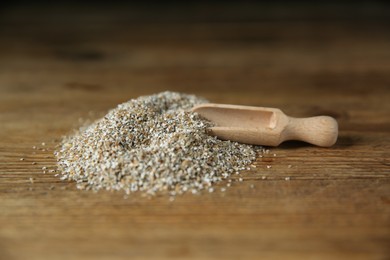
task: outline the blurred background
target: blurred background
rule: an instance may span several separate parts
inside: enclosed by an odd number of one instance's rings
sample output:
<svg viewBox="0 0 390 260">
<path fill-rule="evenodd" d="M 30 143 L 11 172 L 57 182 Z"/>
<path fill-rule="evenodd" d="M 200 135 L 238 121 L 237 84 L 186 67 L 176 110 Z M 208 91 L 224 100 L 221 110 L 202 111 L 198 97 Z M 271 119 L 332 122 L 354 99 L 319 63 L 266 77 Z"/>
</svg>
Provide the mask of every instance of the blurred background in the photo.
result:
<svg viewBox="0 0 390 260">
<path fill-rule="evenodd" d="M 214 102 L 283 107 L 298 115 L 317 114 L 326 112 L 342 118 L 350 107 L 362 106 L 361 95 L 368 95 L 373 91 L 388 94 L 390 62 L 390 6 L 387 1 L 161 1 L 2 1 L 0 10 L 0 83 L 8 96 L 21 92 L 32 100 L 37 96 L 47 96 L 46 102 L 70 103 L 76 111 L 105 110 L 131 98 L 167 90 L 192 93 L 204 96 Z M 339 105 L 343 110 L 327 111 L 332 105 Z M 306 110 L 301 112 L 298 105 L 305 104 Z M 325 108 L 321 104 L 321 100 L 328 102 Z"/>
</svg>

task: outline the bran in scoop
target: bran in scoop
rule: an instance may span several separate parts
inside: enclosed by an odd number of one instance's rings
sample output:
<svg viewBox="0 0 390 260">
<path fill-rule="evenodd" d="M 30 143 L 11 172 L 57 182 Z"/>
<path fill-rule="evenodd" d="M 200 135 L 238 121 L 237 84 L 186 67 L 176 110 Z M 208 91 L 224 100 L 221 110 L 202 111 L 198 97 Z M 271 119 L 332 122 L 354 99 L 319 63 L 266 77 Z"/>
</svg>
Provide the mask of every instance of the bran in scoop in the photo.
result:
<svg viewBox="0 0 390 260">
<path fill-rule="evenodd" d="M 233 173 L 242 170 L 256 158 L 255 146 L 220 140 L 207 134 L 207 128 L 212 124 L 201 118 L 195 113 L 188 111 L 195 105 L 208 102 L 207 100 L 193 95 L 171 92 L 163 92 L 158 94 L 140 97 L 129 101 L 108 112 L 107 115 L 88 126 L 80 128 L 75 134 L 64 138 L 55 153 L 62 179 L 73 180 L 77 182 L 77 187 L 81 189 L 105 190 L 124 190 L 127 194 L 139 191 L 147 194 L 166 193 L 173 195 L 189 192 L 196 193 L 204 189 L 209 189 L 214 183 L 227 178 Z"/>
</svg>

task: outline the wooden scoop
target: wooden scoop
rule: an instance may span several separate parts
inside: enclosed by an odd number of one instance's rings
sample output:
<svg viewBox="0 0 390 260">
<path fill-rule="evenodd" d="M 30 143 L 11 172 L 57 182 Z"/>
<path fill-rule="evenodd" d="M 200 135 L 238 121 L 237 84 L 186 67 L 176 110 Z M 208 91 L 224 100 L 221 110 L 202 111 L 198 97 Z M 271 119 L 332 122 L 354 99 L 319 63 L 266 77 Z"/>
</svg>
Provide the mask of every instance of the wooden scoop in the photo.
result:
<svg viewBox="0 0 390 260">
<path fill-rule="evenodd" d="M 295 118 L 286 116 L 281 110 L 274 108 L 256 107 L 235 105 L 217 104 L 208 103 L 196 106 L 191 110 L 197 113 L 202 117 L 216 124 L 209 129 L 211 135 L 214 135 L 223 140 L 228 140 L 250 144 L 272 146 L 276 146 L 285 141 L 290 140 L 295 140 L 304 141 L 318 146 L 329 147 L 336 143 L 338 132 L 338 126 L 337 122 L 334 118 L 327 116 L 319 116 L 307 118 Z"/>
</svg>

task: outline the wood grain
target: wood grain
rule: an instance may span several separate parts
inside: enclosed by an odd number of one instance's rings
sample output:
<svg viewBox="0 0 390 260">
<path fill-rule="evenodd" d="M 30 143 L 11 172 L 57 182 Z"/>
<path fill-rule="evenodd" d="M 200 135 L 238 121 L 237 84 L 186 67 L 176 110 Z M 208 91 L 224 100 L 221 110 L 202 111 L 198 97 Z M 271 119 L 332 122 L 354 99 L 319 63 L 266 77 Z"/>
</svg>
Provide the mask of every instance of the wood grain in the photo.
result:
<svg viewBox="0 0 390 260">
<path fill-rule="evenodd" d="M 2 9 L 0 23 L 0 259 L 155 259 L 176 258 L 208 259 L 212 258 L 247 259 L 388 259 L 390 255 L 390 58 L 389 9 L 379 4 L 323 6 L 293 5 L 229 4 L 221 6 L 215 3 L 209 6 L 202 4 L 148 7 L 140 5 L 131 6 L 35 5 L 7 5 Z M 136 193 L 125 200 L 120 192 L 90 192 L 77 190 L 74 183 L 61 181 L 50 172 L 42 174 L 42 167 L 55 167 L 53 152 L 62 135 L 69 134 L 79 123 L 79 118 L 97 118 L 118 104 L 132 98 L 168 90 L 198 94 L 216 103 L 229 103 L 280 108 L 290 116 L 305 117 L 326 114 L 337 118 L 340 129 L 339 140 L 333 148 L 325 149 L 291 141 L 271 150 L 268 155 L 255 161 L 257 167 L 233 177 L 233 185 L 227 191 L 177 197 L 173 203 L 163 196 L 148 199 Z M 227 186 L 223 181 L 218 187 Z"/>
</svg>

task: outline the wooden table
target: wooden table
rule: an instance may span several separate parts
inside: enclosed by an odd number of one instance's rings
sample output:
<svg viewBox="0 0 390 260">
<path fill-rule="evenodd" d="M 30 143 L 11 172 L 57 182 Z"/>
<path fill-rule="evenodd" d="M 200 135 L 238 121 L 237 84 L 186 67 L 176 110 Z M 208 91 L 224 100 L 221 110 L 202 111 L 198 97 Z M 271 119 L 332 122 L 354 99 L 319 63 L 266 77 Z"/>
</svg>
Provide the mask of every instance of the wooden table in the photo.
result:
<svg viewBox="0 0 390 260">
<path fill-rule="evenodd" d="M 252 3 L 242 4 L 231 3 L 222 6 L 218 4 L 164 5 L 94 5 L 4 5 L 0 14 L 0 259 L 121 259 L 158 258 L 304 259 L 390 259 L 390 11 L 386 4 L 330 5 L 264 5 Z M 56 167 L 53 152 L 61 137 L 77 127 L 79 118 L 96 118 L 117 104 L 138 96 L 156 93 L 165 90 L 192 93 L 203 96 L 214 102 L 278 107 L 291 116 L 311 116 L 325 114 L 336 117 L 340 127 L 339 141 L 329 150 L 293 141 L 271 149 L 269 155 L 256 161 L 256 169 L 240 173 L 244 182 L 235 182 L 227 191 L 177 197 L 172 203 L 164 195 L 149 199 L 135 193 L 125 200 L 121 192 L 92 192 L 77 190 L 75 183 L 61 181 L 50 172 L 42 174 L 42 167 Z M 221 182 L 216 188 L 225 187 L 227 182 Z"/>
</svg>

